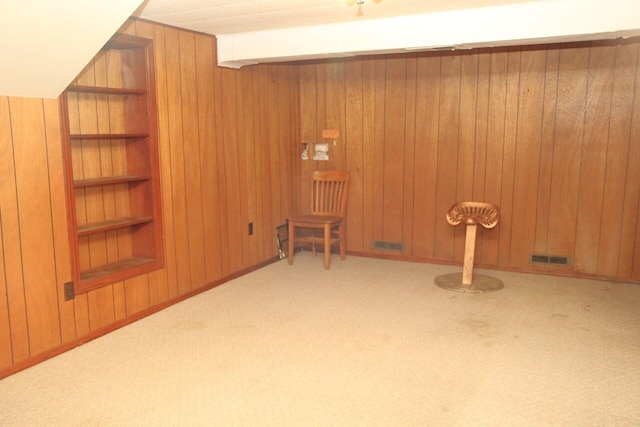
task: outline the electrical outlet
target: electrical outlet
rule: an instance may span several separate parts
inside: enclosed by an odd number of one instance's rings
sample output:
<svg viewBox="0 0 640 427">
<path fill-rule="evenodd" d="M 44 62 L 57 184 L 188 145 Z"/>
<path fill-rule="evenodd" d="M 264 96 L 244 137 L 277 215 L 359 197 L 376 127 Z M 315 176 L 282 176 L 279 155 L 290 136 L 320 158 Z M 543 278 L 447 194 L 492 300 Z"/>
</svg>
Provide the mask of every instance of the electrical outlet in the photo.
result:
<svg viewBox="0 0 640 427">
<path fill-rule="evenodd" d="M 68 301 L 74 299 L 75 295 L 74 289 L 73 282 L 67 282 L 65 283 L 64 284 L 64 293 L 65 301 Z"/>
<path fill-rule="evenodd" d="M 249 223 L 248 226 L 248 233 L 249 235 L 253 235 L 254 232 L 253 223 Z"/>
</svg>

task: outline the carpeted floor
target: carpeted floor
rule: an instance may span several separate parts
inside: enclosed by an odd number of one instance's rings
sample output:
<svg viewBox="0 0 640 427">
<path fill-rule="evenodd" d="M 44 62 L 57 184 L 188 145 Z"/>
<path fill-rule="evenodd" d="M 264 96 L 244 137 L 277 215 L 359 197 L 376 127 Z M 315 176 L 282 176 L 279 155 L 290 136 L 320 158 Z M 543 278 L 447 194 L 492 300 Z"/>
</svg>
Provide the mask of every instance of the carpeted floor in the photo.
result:
<svg viewBox="0 0 640 427">
<path fill-rule="evenodd" d="M 477 294 L 450 292 L 433 285 L 435 276 L 459 270 L 455 267 L 351 257 L 344 262 L 333 256 L 331 270 L 324 271 L 321 256 L 314 258 L 307 252 L 297 255 L 292 268 L 283 260 L 213 289 L 46 362 L 0 381 L 0 426 L 179 426 L 639 426 L 640 418 L 640 285 L 476 270 L 503 280 L 505 288 L 495 293 Z"/>
</svg>

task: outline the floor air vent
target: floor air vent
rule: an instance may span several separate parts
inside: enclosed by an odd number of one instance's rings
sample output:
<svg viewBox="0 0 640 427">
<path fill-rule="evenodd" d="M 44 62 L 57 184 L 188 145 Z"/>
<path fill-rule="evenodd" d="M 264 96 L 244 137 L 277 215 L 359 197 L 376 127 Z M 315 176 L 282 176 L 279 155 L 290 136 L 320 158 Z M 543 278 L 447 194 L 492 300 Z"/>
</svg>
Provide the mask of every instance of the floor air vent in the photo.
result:
<svg viewBox="0 0 640 427">
<path fill-rule="evenodd" d="M 559 265 L 568 266 L 570 265 L 570 261 L 568 257 L 560 256 L 551 256 L 535 254 L 530 255 L 530 262 L 536 264 L 546 264 Z"/>
<path fill-rule="evenodd" d="M 375 249 L 392 250 L 400 251 L 404 251 L 404 244 L 402 243 L 391 242 L 379 241 L 374 241 L 373 244 L 373 248 Z"/>
</svg>

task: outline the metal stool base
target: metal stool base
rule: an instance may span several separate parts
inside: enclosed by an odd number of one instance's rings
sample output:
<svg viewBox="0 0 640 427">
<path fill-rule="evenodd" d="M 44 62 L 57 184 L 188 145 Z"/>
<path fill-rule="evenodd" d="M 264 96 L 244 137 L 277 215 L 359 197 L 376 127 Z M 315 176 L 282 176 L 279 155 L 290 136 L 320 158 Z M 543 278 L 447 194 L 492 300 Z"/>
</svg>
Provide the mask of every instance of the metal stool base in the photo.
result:
<svg viewBox="0 0 640 427">
<path fill-rule="evenodd" d="M 463 285 L 462 280 L 462 273 L 452 273 L 435 277 L 435 284 L 441 288 L 453 291 L 471 293 L 484 293 L 497 291 L 503 288 L 505 284 L 500 280 L 486 275 L 478 274 L 474 274 L 471 285 Z"/>
</svg>

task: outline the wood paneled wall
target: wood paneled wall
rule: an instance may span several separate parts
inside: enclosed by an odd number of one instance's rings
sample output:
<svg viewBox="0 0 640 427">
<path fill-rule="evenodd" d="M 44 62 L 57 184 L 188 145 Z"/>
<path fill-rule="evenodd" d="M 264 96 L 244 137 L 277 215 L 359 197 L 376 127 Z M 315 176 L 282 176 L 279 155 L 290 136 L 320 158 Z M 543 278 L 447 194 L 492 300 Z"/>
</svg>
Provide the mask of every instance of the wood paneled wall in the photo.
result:
<svg viewBox="0 0 640 427">
<path fill-rule="evenodd" d="M 462 264 L 465 228 L 448 226 L 444 214 L 455 201 L 471 200 L 493 202 L 501 207 L 501 220 L 494 230 L 479 230 L 475 264 L 487 267 L 586 276 L 640 282 L 640 96 L 639 39 L 623 41 L 486 49 L 456 52 L 422 53 L 313 63 L 300 66 L 301 142 L 321 141 L 322 129 L 337 129 L 342 134 L 331 148 L 329 162 L 297 160 L 296 172 L 301 196 L 295 208 L 303 212 L 308 206 L 309 176 L 314 169 L 345 169 L 351 171 L 352 181 L 348 210 L 348 250 L 353 253 Z M 530 253 L 571 257 L 570 267 L 530 264 Z M 405 243 L 404 253 L 372 249 L 374 240 Z"/>
<path fill-rule="evenodd" d="M 237 71 L 215 67 L 215 38 L 137 20 L 128 22 L 120 31 L 153 39 L 155 52 L 162 197 L 166 261 L 164 269 L 79 295 L 72 301 L 64 301 L 63 283 L 71 280 L 60 134 L 58 100 L 0 97 L 0 377 L 131 321 L 159 307 L 276 258 L 275 227 L 283 223 L 293 203 L 292 172 L 295 151 L 291 143 L 298 133 L 298 91 L 297 68 L 292 65 L 259 65 Z M 249 222 L 254 223 L 254 235 L 247 234 Z"/>
</svg>

